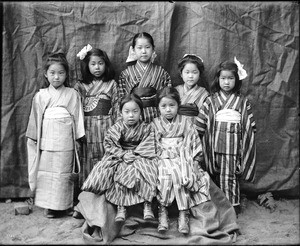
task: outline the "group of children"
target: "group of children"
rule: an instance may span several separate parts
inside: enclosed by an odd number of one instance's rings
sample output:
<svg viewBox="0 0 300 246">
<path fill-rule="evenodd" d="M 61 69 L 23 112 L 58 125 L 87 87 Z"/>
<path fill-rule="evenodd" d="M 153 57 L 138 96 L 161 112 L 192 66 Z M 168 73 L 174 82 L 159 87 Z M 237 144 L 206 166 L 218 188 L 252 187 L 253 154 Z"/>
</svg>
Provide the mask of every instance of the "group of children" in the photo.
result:
<svg viewBox="0 0 300 246">
<path fill-rule="evenodd" d="M 209 188 L 210 177 L 223 191 L 234 207 L 240 204 L 239 177 L 252 182 L 255 171 L 255 125 L 249 101 L 240 94 L 241 81 L 245 72 L 237 60 L 221 63 L 210 91 L 204 76 L 204 62 L 199 56 L 192 54 L 184 55 L 177 65 L 184 84 L 172 87 L 171 78 L 164 68 L 153 63 L 156 54 L 152 36 L 145 32 L 135 34 L 130 50 L 127 68 L 121 73 L 117 82 L 114 80 L 115 72 L 105 51 L 87 45 L 77 55 L 80 61 L 82 79 L 75 84 L 74 89 L 68 87 L 69 69 L 67 61 L 63 54 L 54 54 L 49 56 L 45 66 L 44 75 L 48 86 L 42 89 L 34 96 L 28 125 L 27 134 L 29 183 L 31 190 L 35 191 L 35 205 L 45 208 L 45 215 L 49 218 L 54 218 L 59 210 L 69 211 L 73 206 L 74 178 L 79 171 L 79 184 L 81 190 L 105 195 L 106 200 L 117 206 L 116 222 L 125 221 L 127 214 L 126 207 L 144 202 L 144 220 L 153 219 L 152 202 L 155 196 L 159 204 L 158 211 L 158 231 L 162 232 L 168 230 L 168 208 L 175 200 L 179 211 L 178 230 L 183 234 L 189 233 L 189 209 L 210 199 Z"/>
</svg>

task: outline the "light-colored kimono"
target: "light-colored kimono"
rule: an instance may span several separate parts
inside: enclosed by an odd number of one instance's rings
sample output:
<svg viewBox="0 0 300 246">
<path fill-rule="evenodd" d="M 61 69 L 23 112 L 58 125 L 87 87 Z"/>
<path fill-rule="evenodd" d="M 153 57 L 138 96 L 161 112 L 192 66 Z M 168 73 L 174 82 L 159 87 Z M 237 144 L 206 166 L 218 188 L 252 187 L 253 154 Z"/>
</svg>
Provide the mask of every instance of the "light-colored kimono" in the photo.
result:
<svg viewBox="0 0 300 246">
<path fill-rule="evenodd" d="M 35 192 L 35 205 L 45 208 L 56 210 L 65 210 L 73 206 L 73 185 L 72 173 L 75 169 L 76 150 L 75 152 L 75 140 L 84 136 L 84 129 L 83 112 L 79 94 L 74 89 L 63 86 L 56 90 L 51 84 L 48 88 L 42 89 L 34 96 L 26 134 L 27 139 L 29 185 L 31 190 Z"/>
</svg>

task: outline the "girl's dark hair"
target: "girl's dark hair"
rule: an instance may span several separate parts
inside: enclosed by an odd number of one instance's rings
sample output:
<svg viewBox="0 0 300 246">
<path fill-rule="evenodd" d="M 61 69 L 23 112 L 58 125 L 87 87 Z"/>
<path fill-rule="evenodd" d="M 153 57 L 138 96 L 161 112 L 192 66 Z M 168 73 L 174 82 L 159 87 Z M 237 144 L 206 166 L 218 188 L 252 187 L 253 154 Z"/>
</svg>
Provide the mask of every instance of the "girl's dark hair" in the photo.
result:
<svg viewBox="0 0 300 246">
<path fill-rule="evenodd" d="M 69 65 L 64 53 L 49 53 L 46 60 L 44 64 L 44 74 L 46 74 L 49 68 L 52 64 L 57 63 L 63 66 L 66 72 L 66 79 L 63 84 L 66 87 L 70 87 L 69 80 Z M 48 87 L 50 84 L 47 78 L 44 75 L 44 82 L 45 82 L 42 88 Z"/>
<path fill-rule="evenodd" d="M 162 98 L 166 97 L 172 99 L 174 99 L 178 104 L 179 107 L 181 103 L 181 102 L 179 93 L 176 88 L 175 88 L 171 86 L 167 86 L 163 88 L 158 92 L 156 99 L 157 108 L 159 104 L 162 99 Z"/>
<path fill-rule="evenodd" d="M 221 90 L 219 80 L 220 75 L 221 71 L 225 71 L 224 70 L 232 72 L 235 78 L 235 85 L 233 89 L 232 90 L 233 93 L 240 93 L 241 85 L 242 87 L 242 82 L 239 78 L 237 65 L 233 62 L 229 61 L 225 61 L 225 62 L 220 63 L 217 68 L 215 75 L 214 80 L 211 86 L 211 92 L 213 93 L 217 92 Z"/>
<path fill-rule="evenodd" d="M 89 63 L 91 55 L 92 56 L 97 56 L 101 58 L 102 58 L 105 63 L 105 70 L 103 74 L 101 80 L 102 78 L 103 82 L 107 82 L 113 79 L 114 79 L 115 73 L 115 72 L 106 52 L 100 49 L 96 48 L 92 48 L 92 50 L 88 51 L 87 54 L 84 59 L 80 61 L 80 65 L 82 78 L 82 82 L 86 84 L 90 84 L 93 81 L 94 77 L 90 72 L 89 67 Z"/>
<path fill-rule="evenodd" d="M 141 111 L 141 115 L 143 115 L 143 104 L 141 98 L 137 95 L 133 93 L 129 93 L 131 94 L 127 94 L 122 97 L 124 98 L 122 98 L 120 103 L 119 110 L 122 111 L 124 105 L 129 102 L 132 101 L 133 101 L 138 104 L 139 107 Z"/>
<path fill-rule="evenodd" d="M 205 70 L 203 61 L 198 57 L 196 55 L 188 54 L 179 60 L 178 64 L 178 68 L 180 75 L 186 64 L 191 63 L 195 64 L 200 72 L 200 76 L 198 81 L 197 83 L 198 85 L 203 87 L 207 90 L 209 91 L 209 88 L 206 77 L 204 73 L 204 69 Z"/>
<path fill-rule="evenodd" d="M 149 33 L 145 32 L 140 32 L 142 33 L 138 33 L 133 37 L 132 46 L 134 48 L 136 44 L 136 40 L 139 38 L 146 38 L 150 43 L 153 47 L 153 49 L 155 48 L 154 41 L 152 37 Z"/>
</svg>

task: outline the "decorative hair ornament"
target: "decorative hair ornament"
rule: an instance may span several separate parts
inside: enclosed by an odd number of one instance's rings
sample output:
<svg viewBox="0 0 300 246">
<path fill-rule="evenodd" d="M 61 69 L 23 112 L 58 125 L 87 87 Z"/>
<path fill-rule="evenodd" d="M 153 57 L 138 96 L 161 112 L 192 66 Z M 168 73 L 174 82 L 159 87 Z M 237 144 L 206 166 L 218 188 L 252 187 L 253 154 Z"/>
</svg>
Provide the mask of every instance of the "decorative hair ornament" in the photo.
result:
<svg viewBox="0 0 300 246">
<path fill-rule="evenodd" d="M 126 62 L 127 63 L 134 61 L 138 60 L 137 59 L 137 57 L 134 51 L 132 46 L 130 46 L 129 51 L 129 52 Z M 151 62 L 152 64 L 157 56 L 156 52 L 154 51 L 152 54 L 151 58 Z"/>
<path fill-rule="evenodd" d="M 77 55 L 77 58 L 78 56 L 80 60 L 83 60 L 87 54 L 88 51 L 92 50 L 92 46 L 89 44 L 84 47 L 82 49 Z"/>
<path fill-rule="evenodd" d="M 182 57 L 185 58 L 187 56 L 194 56 L 201 60 L 202 64 L 203 63 L 203 59 L 199 56 L 194 54 L 186 54 Z"/>
<path fill-rule="evenodd" d="M 243 67 L 244 65 L 239 62 L 236 57 L 234 57 L 234 61 L 236 64 L 238 68 L 238 75 L 240 80 L 242 80 L 246 78 L 247 77 L 247 73 L 245 69 Z"/>
</svg>

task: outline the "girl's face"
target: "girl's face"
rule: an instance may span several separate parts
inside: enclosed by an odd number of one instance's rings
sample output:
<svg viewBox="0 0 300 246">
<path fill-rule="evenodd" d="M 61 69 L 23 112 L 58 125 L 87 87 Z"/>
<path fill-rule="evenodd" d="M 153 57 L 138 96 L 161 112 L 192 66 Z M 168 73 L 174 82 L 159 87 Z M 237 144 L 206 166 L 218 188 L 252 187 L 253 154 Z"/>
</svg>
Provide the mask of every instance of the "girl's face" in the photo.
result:
<svg viewBox="0 0 300 246">
<path fill-rule="evenodd" d="M 138 38 L 136 39 L 136 43 L 134 49 L 136 55 L 138 60 L 143 63 L 148 63 L 150 60 L 154 51 L 152 44 L 151 44 L 147 38 L 145 38 L 141 37 L 143 38 Z"/>
<path fill-rule="evenodd" d="M 184 67 L 181 73 L 181 76 L 187 88 L 190 89 L 194 87 L 197 83 L 199 79 L 200 75 L 200 72 L 196 65 L 197 64 L 191 63 L 187 63 Z"/>
<path fill-rule="evenodd" d="M 229 94 L 235 86 L 235 77 L 232 71 L 227 70 L 223 70 L 220 72 L 219 81 L 221 90 L 227 94 Z"/>
<path fill-rule="evenodd" d="M 122 112 L 121 111 L 123 120 L 127 125 L 131 126 L 134 125 L 138 122 L 140 118 L 141 110 L 139 106 L 136 102 L 132 101 L 129 101 L 123 105 Z"/>
<path fill-rule="evenodd" d="M 167 97 L 163 97 L 160 101 L 159 104 L 159 108 L 160 114 L 168 120 L 172 120 L 177 114 L 178 108 L 178 104 L 176 100 Z"/>
<path fill-rule="evenodd" d="M 89 60 L 88 67 L 90 72 L 94 77 L 99 78 L 102 76 L 105 71 L 105 64 L 104 60 L 100 57 L 98 56 L 94 56 L 92 55 Z"/>
<path fill-rule="evenodd" d="M 64 66 L 58 63 L 55 63 L 51 64 L 45 74 L 45 76 L 48 80 L 51 85 L 56 89 L 62 86 L 64 83 L 67 77 L 67 74 L 65 69 Z"/>
</svg>

